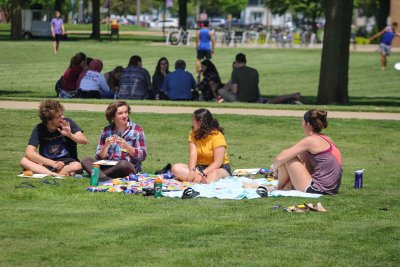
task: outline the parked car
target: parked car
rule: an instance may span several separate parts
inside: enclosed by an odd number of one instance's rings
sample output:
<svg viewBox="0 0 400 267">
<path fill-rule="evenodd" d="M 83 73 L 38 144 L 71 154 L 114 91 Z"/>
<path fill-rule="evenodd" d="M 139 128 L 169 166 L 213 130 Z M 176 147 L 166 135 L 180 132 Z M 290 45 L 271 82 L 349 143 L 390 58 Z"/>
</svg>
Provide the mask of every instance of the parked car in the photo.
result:
<svg viewBox="0 0 400 267">
<path fill-rule="evenodd" d="M 225 26 L 226 22 L 226 20 L 222 18 L 213 18 L 211 19 L 210 20 L 210 25 L 212 28 L 223 27 Z"/>
<path fill-rule="evenodd" d="M 239 19 L 233 18 L 235 19 L 231 19 L 233 20 L 229 22 L 226 22 L 225 27 L 238 28 L 245 28 L 245 26 L 244 22 Z"/>
<path fill-rule="evenodd" d="M 159 19 L 158 18 L 154 18 L 152 19 L 147 23 L 149 23 L 149 27 L 152 28 L 156 28 L 156 23 L 157 23 Z"/>
<path fill-rule="evenodd" d="M 165 28 L 174 27 L 179 27 L 179 20 L 176 18 L 167 18 L 169 19 L 161 20 L 157 20 L 156 22 L 152 23 L 151 21 L 150 26 L 150 27 L 157 28 L 167 27 Z"/>
<path fill-rule="evenodd" d="M 122 25 L 129 25 L 129 21 L 127 19 L 123 18 L 119 18 L 118 21 L 119 24 Z"/>
</svg>

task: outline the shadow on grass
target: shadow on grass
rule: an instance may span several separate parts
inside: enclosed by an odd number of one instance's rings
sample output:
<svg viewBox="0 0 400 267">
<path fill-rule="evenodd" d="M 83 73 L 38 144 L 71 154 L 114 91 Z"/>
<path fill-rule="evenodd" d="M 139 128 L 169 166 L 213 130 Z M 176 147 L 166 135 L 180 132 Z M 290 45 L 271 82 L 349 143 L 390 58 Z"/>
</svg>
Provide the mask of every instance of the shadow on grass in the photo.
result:
<svg viewBox="0 0 400 267">
<path fill-rule="evenodd" d="M 153 36 L 137 36 L 121 35 L 118 41 L 131 41 L 154 42 L 165 42 L 165 39 L 163 37 Z M 62 38 L 62 42 L 69 42 L 90 41 L 95 41 L 97 40 L 91 38 L 89 34 L 72 34 L 67 37 Z M 10 32 L 8 31 L 0 30 L 0 41 L 11 41 L 10 36 Z M 32 37 L 28 40 L 18 40 L 27 42 L 32 41 L 43 41 L 48 42 L 53 40 L 49 37 Z M 112 41 L 109 35 L 101 35 L 101 39 L 97 41 L 103 42 L 116 42 L 115 37 Z"/>
<path fill-rule="evenodd" d="M 350 96 L 349 103 L 342 106 L 364 106 L 368 105 L 375 106 L 383 106 L 396 107 L 400 106 L 400 97 L 368 97 Z M 317 96 L 306 96 L 302 95 L 301 97 L 301 101 L 303 104 L 310 105 L 315 105 L 317 100 Z M 275 95 L 270 95 L 268 96 L 264 95 L 261 97 L 272 98 L 277 96 Z M 336 105 L 340 105 L 342 104 L 338 104 Z"/>
<path fill-rule="evenodd" d="M 19 95 L 34 94 L 34 91 L 12 91 L 4 90 L 0 90 L 0 96 L 12 96 Z"/>
</svg>

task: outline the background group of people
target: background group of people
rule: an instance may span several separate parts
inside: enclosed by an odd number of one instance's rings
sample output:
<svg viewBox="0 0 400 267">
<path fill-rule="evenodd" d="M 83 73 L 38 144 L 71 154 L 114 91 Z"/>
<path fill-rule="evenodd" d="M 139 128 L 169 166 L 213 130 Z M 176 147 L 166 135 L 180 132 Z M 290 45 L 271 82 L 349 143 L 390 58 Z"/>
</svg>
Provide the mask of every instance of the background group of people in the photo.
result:
<svg viewBox="0 0 400 267">
<path fill-rule="evenodd" d="M 42 102 L 39 107 L 39 116 L 42 122 L 34 128 L 25 151 L 25 155 L 20 162 L 23 169 L 36 173 L 73 176 L 84 169 L 87 173 L 91 173 L 93 163 L 102 159 L 115 161 L 116 165 L 109 166 L 102 166 L 99 176 L 100 180 L 123 177 L 142 171 L 142 163 L 147 157 L 146 139 L 143 128 L 130 119 L 131 107 L 124 101 L 115 101 L 108 106 L 104 114 L 109 124 L 101 132 L 94 158 L 89 157 L 79 162 L 77 151 L 77 144 L 87 144 L 87 139 L 82 130 L 71 118 L 64 118 L 64 107 L 59 101 L 50 99 Z M 288 190 L 295 189 L 305 192 L 323 194 L 334 194 L 338 192 L 340 186 L 342 174 L 342 161 L 340 152 L 331 139 L 321 132 L 328 126 L 326 111 L 313 109 L 305 113 L 302 122 L 302 126 L 305 137 L 290 148 L 284 150 L 276 156 L 271 167 L 278 182 L 278 189 Z M 177 180 L 197 183 L 211 183 L 228 176 L 232 176 L 227 150 L 228 146 L 224 134 L 224 130 L 213 116 L 209 110 L 202 108 L 194 111 L 188 140 L 189 144 L 189 157 L 188 164 L 176 163 L 170 167 Z"/>
<path fill-rule="evenodd" d="M 232 65 L 231 79 L 227 82 L 223 83 L 216 67 L 210 59 L 201 60 L 197 80 L 186 69 L 186 62 L 180 59 L 175 62 L 174 70 L 170 71 L 168 58 L 163 57 L 158 60 L 153 76 L 142 66 L 142 59 L 137 54 L 131 57 L 127 67 L 118 66 L 112 71 L 102 74 L 103 64 L 101 60 L 88 57 L 83 53 L 79 52 L 71 58 L 69 66 L 56 84 L 55 89 L 59 98 L 92 98 L 145 100 L 146 99 L 193 100 L 226 102 L 243 102 L 280 103 L 289 103 L 300 104 L 300 92 L 276 97 L 271 99 L 261 97 L 259 89 L 259 75 L 257 70 L 247 66 L 246 56 L 241 53 L 237 54 Z"/>
</svg>

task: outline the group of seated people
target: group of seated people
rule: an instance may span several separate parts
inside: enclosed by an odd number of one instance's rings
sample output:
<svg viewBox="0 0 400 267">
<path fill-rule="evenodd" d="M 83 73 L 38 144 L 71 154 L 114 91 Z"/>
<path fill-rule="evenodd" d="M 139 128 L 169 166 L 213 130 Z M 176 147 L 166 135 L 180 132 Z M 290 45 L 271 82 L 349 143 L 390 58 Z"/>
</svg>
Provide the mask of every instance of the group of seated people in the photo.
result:
<svg viewBox="0 0 400 267">
<path fill-rule="evenodd" d="M 123 68 L 122 66 L 116 66 L 113 71 L 108 72 L 103 75 L 101 72 L 103 68 L 103 62 L 99 59 L 95 59 L 88 57 L 83 53 L 79 52 L 71 58 L 69 66 L 61 77 L 56 83 L 55 88 L 56 93 L 59 98 L 98 98 L 113 99 L 116 92 L 119 92 L 119 84 L 120 78 Z"/>
<path fill-rule="evenodd" d="M 223 83 L 216 67 L 210 59 L 206 59 L 201 62 L 201 68 L 196 79 L 186 69 L 186 62 L 180 59 L 175 62 L 175 71 L 169 71 L 169 60 L 165 56 L 159 59 L 151 79 L 149 72 L 142 66 L 142 59 L 137 54 L 131 57 L 127 67 L 118 66 L 112 71 L 102 74 L 103 62 L 99 59 L 88 58 L 84 53 L 80 52 L 71 58 L 70 65 L 56 84 L 57 96 L 61 98 L 97 98 L 142 100 L 149 99 L 217 101 L 218 102 L 255 102 L 276 104 L 281 103 L 287 103 L 300 104 L 300 93 L 294 93 L 269 99 L 261 96 L 259 88 L 259 75 L 256 69 L 247 66 L 246 56 L 242 53 L 237 54 L 232 65 L 231 79 L 227 83 Z"/>
<path fill-rule="evenodd" d="M 130 117 L 131 109 L 127 102 L 118 100 L 110 104 L 105 111 L 105 116 L 109 124 L 101 132 L 94 158 L 89 157 L 79 162 L 77 152 L 77 144 L 87 144 L 87 139 L 82 130 L 72 119 L 64 117 L 64 108 L 60 101 L 49 99 L 42 102 L 39 107 L 39 115 L 41 122 L 33 130 L 26 149 L 25 155 L 20 162 L 23 169 L 37 173 L 72 176 L 84 170 L 90 175 L 92 168 L 92 164 L 97 160 L 113 160 L 118 163 L 113 166 L 101 166 L 99 178 L 103 181 L 112 178 L 124 177 L 142 171 L 142 162 L 147 158 L 147 151 L 145 134 L 141 126 L 133 122 Z M 306 112 L 302 120 L 302 127 L 305 137 L 291 147 L 284 150 L 276 156 L 271 168 L 278 182 L 278 189 L 287 190 L 294 189 L 309 193 L 328 194 L 334 194 L 338 192 L 340 186 L 342 174 L 342 159 L 338 149 L 331 139 L 321 132 L 328 126 L 327 117 L 327 111 L 313 109 Z M 228 176 L 232 176 L 227 150 L 228 146 L 224 134 L 224 130 L 208 109 L 201 108 L 194 111 L 191 124 L 191 130 L 188 137 L 189 149 L 189 159 L 187 164 L 181 163 L 173 164 L 171 169 L 177 180 L 195 183 L 211 183 Z"/>
</svg>

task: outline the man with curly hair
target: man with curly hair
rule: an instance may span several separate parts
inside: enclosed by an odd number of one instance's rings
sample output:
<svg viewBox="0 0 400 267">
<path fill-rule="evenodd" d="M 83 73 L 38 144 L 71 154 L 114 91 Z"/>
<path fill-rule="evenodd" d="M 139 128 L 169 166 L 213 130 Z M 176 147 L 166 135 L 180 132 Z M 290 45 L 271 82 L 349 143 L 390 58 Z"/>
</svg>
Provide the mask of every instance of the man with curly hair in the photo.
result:
<svg viewBox="0 0 400 267">
<path fill-rule="evenodd" d="M 64 117 L 64 106 L 57 100 L 48 99 L 40 103 L 39 110 L 39 116 L 42 122 L 38 124 L 33 130 L 25 152 L 25 156 L 21 159 L 20 163 L 23 169 L 30 170 L 34 173 L 37 173 L 53 175 L 72 176 L 77 172 L 81 171 L 82 167 L 77 156 L 77 143 L 82 144 L 87 144 L 87 139 L 80 128 L 72 119 Z M 39 147 L 39 152 L 35 151 Z"/>
</svg>

